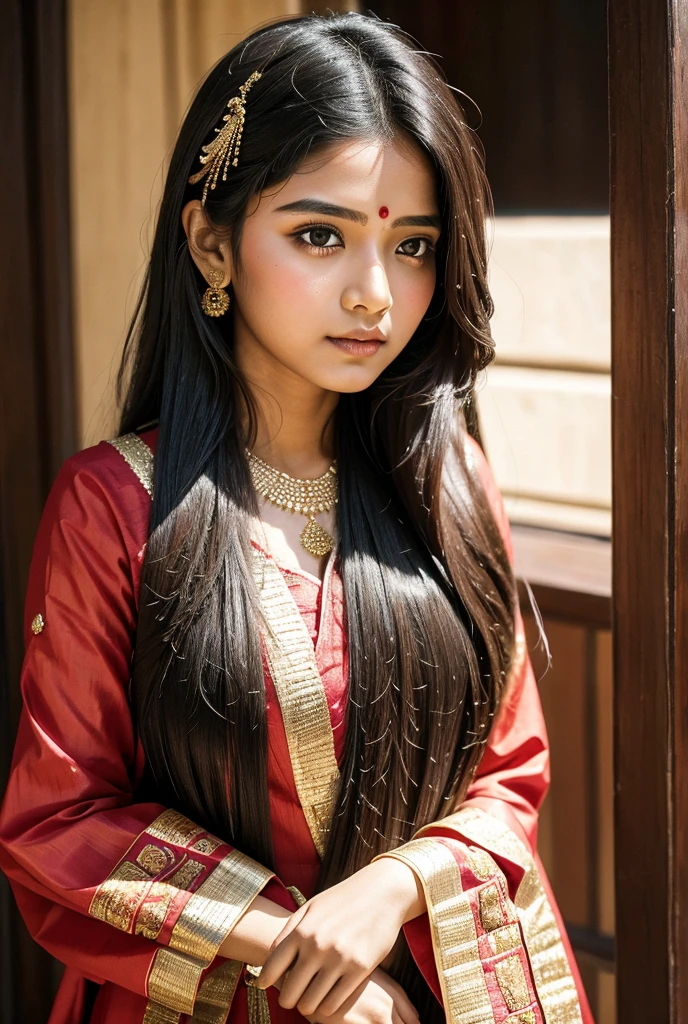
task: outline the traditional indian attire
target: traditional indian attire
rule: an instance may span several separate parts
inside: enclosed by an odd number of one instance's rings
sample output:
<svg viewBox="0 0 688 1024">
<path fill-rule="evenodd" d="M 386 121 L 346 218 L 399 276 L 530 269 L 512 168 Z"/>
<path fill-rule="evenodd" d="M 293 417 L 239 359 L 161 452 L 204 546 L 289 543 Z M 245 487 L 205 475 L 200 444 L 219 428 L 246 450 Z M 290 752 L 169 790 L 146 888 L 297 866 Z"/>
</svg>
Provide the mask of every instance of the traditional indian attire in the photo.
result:
<svg viewBox="0 0 688 1024">
<path fill-rule="evenodd" d="M 256 542 L 253 547 L 255 575 L 268 628 L 263 639 L 269 742 L 268 771 L 275 874 L 171 808 L 142 800 L 138 793 L 146 762 L 130 708 L 130 668 L 136 633 L 139 581 L 148 531 L 155 430 L 98 444 L 66 461 L 50 494 L 35 545 L 26 604 L 26 654 L 22 677 L 24 704 L 11 775 L 0 819 L 0 859 L 32 937 L 67 966 L 49 1024 L 173 1024 L 304 1020 L 298 1011 L 280 1008 L 275 988 L 265 993 L 247 984 L 244 965 L 217 955 L 223 941 L 258 893 L 291 910 L 314 892 L 343 751 L 347 694 L 347 657 L 342 586 L 334 548 L 323 579 L 281 566 Z M 592 1019 L 558 912 L 535 851 L 537 810 L 548 786 L 548 749 L 540 702 L 518 623 L 521 651 L 474 781 L 457 812 L 427 826 L 392 855 L 405 859 L 422 881 L 429 909 L 403 928 L 414 959 L 450 1021 L 465 1024 L 591 1024 Z M 475 444 L 472 450 L 508 541 L 508 526 L 483 455 Z"/>
</svg>

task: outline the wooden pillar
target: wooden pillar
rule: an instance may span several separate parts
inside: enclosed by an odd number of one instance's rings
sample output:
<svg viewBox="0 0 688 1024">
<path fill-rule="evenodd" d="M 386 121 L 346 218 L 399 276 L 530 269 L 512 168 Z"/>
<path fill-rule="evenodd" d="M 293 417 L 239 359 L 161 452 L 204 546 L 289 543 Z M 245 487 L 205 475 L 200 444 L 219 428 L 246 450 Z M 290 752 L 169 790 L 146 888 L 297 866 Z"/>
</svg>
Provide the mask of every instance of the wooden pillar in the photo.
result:
<svg viewBox="0 0 688 1024">
<path fill-rule="evenodd" d="M 688 102 L 685 52 L 688 41 L 688 6 L 684 0 L 609 0 L 611 180 L 614 511 L 613 610 L 615 685 L 615 816 L 618 994 L 619 1020 L 629 1024 L 652 1021 L 680 1024 L 688 1019 L 688 699 Z"/>
</svg>

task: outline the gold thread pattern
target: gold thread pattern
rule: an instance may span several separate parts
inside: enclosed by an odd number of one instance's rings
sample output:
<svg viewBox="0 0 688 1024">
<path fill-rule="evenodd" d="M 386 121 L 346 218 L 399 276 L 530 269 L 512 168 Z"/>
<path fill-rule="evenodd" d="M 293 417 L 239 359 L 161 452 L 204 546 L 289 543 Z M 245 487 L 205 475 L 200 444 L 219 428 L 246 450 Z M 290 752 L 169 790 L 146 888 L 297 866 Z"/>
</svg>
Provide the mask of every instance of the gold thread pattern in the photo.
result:
<svg viewBox="0 0 688 1024">
<path fill-rule="evenodd" d="M 494 1024 L 495 1019 L 482 965 L 475 922 L 469 896 L 462 892 L 459 868 L 451 852 L 443 844 L 432 839 L 416 839 L 373 860 L 386 856 L 396 857 L 412 868 L 422 883 L 425 892 L 434 953 L 447 1021 L 458 1024 Z"/>
<path fill-rule="evenodd" d="M 499 892 L 495 884 L 491 884 L 481 888 L 478 893 L 479 901 L 481 922 L 483 927 L 486 932 L 490 932 L 502 926 L 505 922 L 500 900 Z"/>
<path fill-rule="evenodd" d="M 517 954 L 495 963 L 495 972 L 499 986 L 509 1011 L 522 1010 L 532 1001 L 530 995 L 521 959 Z"/>
<path fill-rule="evenodd" d="M 340 780 L 326 695 L 316 661 L 313 644 L 307 628 L 286 582 L 276 563 L 254 547 L 254 577 L 260 594 L 261 606 L 267 629 L 264 633 L 269 663 L 283 718 L 297 793 L 317 851 L 321 859 L 324 854 Z"/>
<path fill-rule="evenodd" d="M 271 1024 L 271 1019 L 267 993 L 264 989 L 260 989 L 252 986 L 247 986 L 248 1024 Z"/>
<path fill-rule="evenodd" d="M 206 855 L 212 854 L 218 847 L 222 845 L 221 841 L 209 835 L 206 835 L 191 844 L 190 850 Z"/>
<path fill-rule="evenodd" d="M 534 858 L 510 828 L 497 819 L 478 808 L 467 807 L 439 821 L 425 826 L 416 833 L 417 838 L 438 827 L 456 831 L 460 840 L 479 844 L 494 856 L 503 856 L 523 867 L 524 875 L 513 902 L 522 927 L 538 998 L 542 1006 L 546 1024 L 583 1024 L 578 995 L 566 953 L 552 908 L 543 887 Z"/>
<path fill-rule="evenodd" d="M 241 977 L 242 963 L 236 960 L 228 960 L 204 977 L 198 992 L 191 1024 L 225 1024 Z"/>
<path fill-rule="evenodd" d="M 173 928 L 169 943 L 170 947 L 210 963 L 214 959 L 221 944 L 254 899 L 273 876 L 273 872 L 236 850 L 232 850 L 217 866 L 188 901 Z"/>
<path fill-rule="evenodd" d="M 512 923 L 504 926 L 488 933 L 488 939 L 492 953 L 496 955 L 509 952 L 522 946 L 520 927 L 517 923 Z"/>
<path fill-rule="evenodd" d="M 140 934 L 151 940 L 157 940 L 166 918 L 171 901 L 174 895 L 174 890 L 168 885 L 164 883 L 154 883 L 145 899 L 136 919 L 135 934 Z"/>
<path fill-rule="evenodd" d="M 505 1024 L 536 1024 L 536 1016 L 534 1010 L 527 1010 L 514 1016 L 509 1016 L 505 1022 Z"/>
<path fill-rule="evenodd" d="M 161 1004 L 150 1001 L 147 1004 L 143 1019 L 141 1024 L 179 1024 L 181 1017 L 180 1013 Z"/>
<path fill-rule="evenodd" d="M 151 876 L 155 876 L 159 874 L 170 864 L 173 859 L 172 851 L 152 844 L 147 844 L 139 853 L 136 858 L 137 863 Z"/>
<path fill-rule="evenodd" d="M 192 1015 L 197 991 L 202 973 L 207 963 L 161 946 L 156 952 L 148 980 L 148 995 L 150 1000 L 186 1014 Z"/>
<path fill-rule="evenodd" d="M 129 433 L 108 441 L 121 455 L 133 471 L 151 498 L 153 494 L 153 453 L 146 443 L 135 433 Z"/>
<path fill-rule="evenodd" d="M 126 932 L 131 932 L 136 913 L 151 884 L 150 876 L 138 865 L 125 860 L 119 863 L 113 872 L 97 889 L 89 907 L 89 915 Z"/>
<path fill-rule="evenodd" d="M 289 892 L 290 892 L 298 906 L 299 907 L 303 905 L 307 902 L 306 898 L 296 886 L 287 886 Z"/>
<path fill-rule="evenodd" d="M 478 879 L 482 881 L 486 881 L 499 875 L 499 870 L 493 858 L 487 852 L 475 847 L 468 847 L 466 854 L 468 865 Z"/>
<path fill-rule="evenodd" d="M 198 876 L 204 871 L 204 865 L 201 863 L 192 859 L 187 859 L 168 880 L 169 884 L 180 889 L 189 890 Z"/>
<path fill-rule="evenodd" d="M 163 812 L 147 827 L 146 832 L 149 836 L 176 846 L 187 847 L 193 839 L 205 832 L 203 828 L 196 825 L 182 814 L 172 809 L 168 809 Z"/>
</svg>

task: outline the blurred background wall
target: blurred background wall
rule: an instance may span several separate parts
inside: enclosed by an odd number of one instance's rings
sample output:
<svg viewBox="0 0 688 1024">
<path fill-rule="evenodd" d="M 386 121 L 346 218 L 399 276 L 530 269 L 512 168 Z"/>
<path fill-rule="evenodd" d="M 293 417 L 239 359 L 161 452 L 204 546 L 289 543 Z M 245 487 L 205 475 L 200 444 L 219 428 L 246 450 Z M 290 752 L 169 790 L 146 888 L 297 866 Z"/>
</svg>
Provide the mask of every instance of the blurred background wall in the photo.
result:
<svg viewBox="0 0 688 1024">
<path fill-rule="evenodd" d="M 541 816 L 541 850 L 576 949 L 598 1024 L 615 1022 L 612 803 L 612 674 L 610 628 L 610 349 L 606 3 L 602 0 L 496 0 L 488 5 L 475 0 L 378 0 L 362 9 L 399 24 L 437 55 L 467 114 L 484 142 L 495 203 L 490 270 L 497 358 L 479 387 L 478 409 L 483 441 L 511 513 L 519 574 L 530 582 L 544 617 L 553 662 L 550 672 L 524 586 L 523 604 L 552 745 L 552 787 Z M 8 171 L 20 233 L 40 240 L 1 255 L 10 336 L 30 339 L 29 347 L 11 346 L 5 368 L 19 387 L 3 392 L 5 537 L 2 554 L 5 654 L 0 667 L 6 714 L 2 723 L 5 751 L 9 750 L 19 705 L 16 683 L 21 655 L 20 603 L 39 510 L 62 457 L 115 431 L 114 376 L 149 250 L 164 177 L 176 132 L 194 91 L 208 68 L 249 31 L 271 19 L 311 10 L 350 9 L 356 2 L 317 4 L 294 0 L 11 0 L 0 20 L 7 90 L 0 90 L 0 112 L 21 153 Z M 4 886 L 0 889 L 7 983 L 0 994 L 2 1024 L 43 1024 L 60 968 L 29 942 Z M 12 293 L 31 289 L 40 299 L 32 309 L 12 303 Z"/>
</svg>

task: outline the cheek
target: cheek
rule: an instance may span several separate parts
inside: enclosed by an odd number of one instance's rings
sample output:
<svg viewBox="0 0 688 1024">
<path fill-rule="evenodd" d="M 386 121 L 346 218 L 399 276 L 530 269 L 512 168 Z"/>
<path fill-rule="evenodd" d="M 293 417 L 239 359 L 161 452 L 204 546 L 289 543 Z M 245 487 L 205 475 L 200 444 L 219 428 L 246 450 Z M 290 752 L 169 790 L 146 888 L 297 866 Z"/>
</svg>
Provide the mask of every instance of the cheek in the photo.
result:
<svg viewBox="0 0 688 1024">
<path fill-rule="evenodd" d="M 280 249 L 276 257 L 274 249 L 269 255 L 259 247 L 248 245 L 242 250 L 242 261 L 244 273 L 244 294 L 248 303 L 257 307 L 257 311 L 263 314 L 280 310 L 283 316 L 290 308 L 303 315 L 304 302 L 312 303 L 320 296 L 321 300 L 327 293 L 328 276 L 302 259 L 298 259 L 290 248 Z"/>
<path fill-rule="evenodd" d="M 435 289 L 436 280 L 434 268 L 430 267 L 410 273 L 402 274 L 395 281 L 392 292 L 394 301 L 392 315 L 403 318 L 405 323 L 418 323 L 428 308 Z"/>
</svg>

